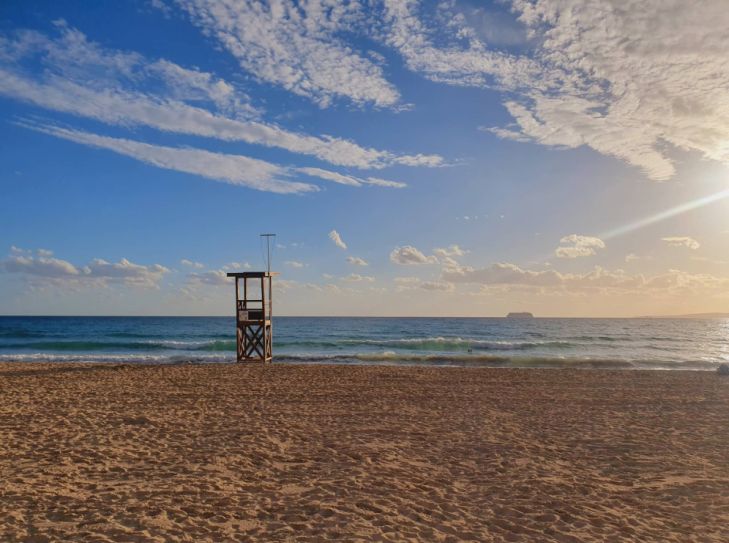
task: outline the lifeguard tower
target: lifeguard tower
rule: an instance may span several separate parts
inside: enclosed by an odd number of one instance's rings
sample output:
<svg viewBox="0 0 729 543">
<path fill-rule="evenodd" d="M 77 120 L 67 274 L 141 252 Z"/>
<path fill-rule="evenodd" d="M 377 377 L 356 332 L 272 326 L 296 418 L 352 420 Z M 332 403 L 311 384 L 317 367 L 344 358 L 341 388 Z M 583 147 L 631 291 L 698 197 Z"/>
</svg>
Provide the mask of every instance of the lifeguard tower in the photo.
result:
<svg viewBox="0 0 729 543">
<path fill-rule="evenodd" d="M 227 273 L 227 276 L 235 278 L 236 314 L 236 330 L 237 362 L 270 362 L 272 358 L 272 278 L 279 273 L 266 271 L 267 272 L 239 272 Z"/>
<path fill-rule="evenodd" d="M 231 272 L 226 275 L 235 279 L 236 318 L 236 330 L 237 362 L 262 362 L 266 363 L 272 361 L 272 278 L 279 274 L 271 271 L 271 239 L 275 238 L 275 234 L 261 234 L 261 240 L 266 239 L 266 272 Z"/>
</svg>

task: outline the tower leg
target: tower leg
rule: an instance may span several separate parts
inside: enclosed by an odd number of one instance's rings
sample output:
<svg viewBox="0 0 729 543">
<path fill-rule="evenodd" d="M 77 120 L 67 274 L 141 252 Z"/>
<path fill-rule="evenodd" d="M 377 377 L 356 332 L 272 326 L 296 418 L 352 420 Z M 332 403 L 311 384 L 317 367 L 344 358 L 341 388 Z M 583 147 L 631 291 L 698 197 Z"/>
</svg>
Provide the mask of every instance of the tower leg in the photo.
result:
<svg viewBox="0 0 729 543">
<path fill-rule="evenodd" d="M 237 362 L 241 362 L 244 357 L 244 331 L 239 325 L 236 329 L 236 342 Z"/>
</svg>

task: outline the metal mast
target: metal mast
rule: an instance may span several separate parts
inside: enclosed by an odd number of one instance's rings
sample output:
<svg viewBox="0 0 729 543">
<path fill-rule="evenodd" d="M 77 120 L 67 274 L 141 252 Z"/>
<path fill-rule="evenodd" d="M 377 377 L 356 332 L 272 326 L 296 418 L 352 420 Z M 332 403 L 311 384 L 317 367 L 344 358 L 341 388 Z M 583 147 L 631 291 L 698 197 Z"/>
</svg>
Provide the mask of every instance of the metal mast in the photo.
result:
<svg viewBox="0 0 729 543">
<path fill-rule="evenodd" d="M 277 234 L 268 233 L 266 234 L 260 234 L 260 238 L 265 238 L 266 242 L 267 249 L 266 256 L 266 264 L 267 272 L 270 273 L 271 271 L 271 248 L 270 244 L 271 242 L 271 238 L 275 238 Z"/>
</svg>

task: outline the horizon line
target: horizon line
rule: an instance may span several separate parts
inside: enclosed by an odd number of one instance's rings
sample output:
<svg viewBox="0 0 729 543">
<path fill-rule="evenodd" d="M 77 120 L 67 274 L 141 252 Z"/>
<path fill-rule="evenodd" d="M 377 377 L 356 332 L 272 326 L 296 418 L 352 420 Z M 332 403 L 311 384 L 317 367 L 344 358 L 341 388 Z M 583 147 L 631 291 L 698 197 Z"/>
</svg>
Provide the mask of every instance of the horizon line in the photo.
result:
<svg viewBox="0 0 729 543">
<path fill-rule="evenodd" d="M 231 318 L 235 318 L 235 314 L 225 315 L 179 315 L 161 314 L 157 315 L 107 314 L 0 314 L 0 318 L 22 318 L 33 317 L 56 318 Z M 688 318 L 729 318 L 729 312 L 719 312 L 708 312 L 677 314 L 649 315 L 617 316 L 537 316 L 518 318 L 512 318 L 509 320 L 556 319 L 643 319 Z M 394 316 L 386 315 L 275 315 L 274 318 L 369 318 L 392 319 L 509 319 L 506 315 L 495 316 L 491 315 L 473 316 L 448 316 L 426 315 L 398 315 Z"/>
</svg>

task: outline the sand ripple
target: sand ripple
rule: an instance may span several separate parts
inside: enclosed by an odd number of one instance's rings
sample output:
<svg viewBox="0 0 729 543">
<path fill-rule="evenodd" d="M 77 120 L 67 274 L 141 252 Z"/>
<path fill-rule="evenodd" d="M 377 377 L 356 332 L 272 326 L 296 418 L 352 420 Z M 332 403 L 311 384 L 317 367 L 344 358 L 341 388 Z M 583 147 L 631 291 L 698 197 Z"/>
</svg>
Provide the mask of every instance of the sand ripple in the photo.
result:
<svg viewBox="0 0 729 543">
<path fill-rule="evenodd" d="M 549 542 L 628 541 L 684 542 L 729 541 L 729 381 L 710 373 L 291 366 L 123 366 L 0 364 L 0 542 L 90 541 L 99 542 L 236 541 L 466 541 Z"/>
</svg>

